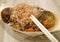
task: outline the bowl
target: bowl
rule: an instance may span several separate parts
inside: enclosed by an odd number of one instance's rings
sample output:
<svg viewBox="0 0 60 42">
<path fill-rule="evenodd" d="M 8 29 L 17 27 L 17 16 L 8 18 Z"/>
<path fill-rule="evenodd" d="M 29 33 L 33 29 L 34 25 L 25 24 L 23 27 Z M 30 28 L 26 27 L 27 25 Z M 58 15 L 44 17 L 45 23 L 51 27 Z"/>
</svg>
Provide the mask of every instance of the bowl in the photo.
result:
<svg viewBox="0 0 60 42">
<path fill-rule="evenodd" d="M 60 14 L 59 10 L 53 8 L 55 7 L 51 6 L 53 5 L 47 6 L 50 4 L 46 5 L 48 3 L 45 3 L 45 5 L 42 4 L 38 1 L 31 1 L 33 0 L 29 1 L 26 1 L 22 0 L 24 1 L 19 0 L 21 1 L 17 1 L 13 2 L 15 1 L 9 2 L 12 4 L 7 3 L 5 4 L 1 4 L 0 11 L 0 20 L 2 24 L 1 13 L 1 12 L 4 8 L 9 7 L 14 7 L 16 4 L 21 3 L 26 3 L 31 5 L 40 7 L 44 9 L 52 12 L 52 14 L 53 12 L 56 18 L 56 25 L 53 27 L 49 29 L 47 29 L 51 32 L 53 32 L 60 31 L 60 18 L 59 20 L 60 16 L 59 12 Z M 44 34 L 40 31 L 41 32 L 25 32 L 14 29 L 13 28 L 9 26 L 10 25 L 3 22 L 3 25 L 4 23 L 6 28 L 11 28 L 11 30 L 13 30 L 23 34 L 24 35 L 25 34 L 31 36 L 36 36 Z M 48 9 L 47 7 L 48 6 Z"/>
</svg>

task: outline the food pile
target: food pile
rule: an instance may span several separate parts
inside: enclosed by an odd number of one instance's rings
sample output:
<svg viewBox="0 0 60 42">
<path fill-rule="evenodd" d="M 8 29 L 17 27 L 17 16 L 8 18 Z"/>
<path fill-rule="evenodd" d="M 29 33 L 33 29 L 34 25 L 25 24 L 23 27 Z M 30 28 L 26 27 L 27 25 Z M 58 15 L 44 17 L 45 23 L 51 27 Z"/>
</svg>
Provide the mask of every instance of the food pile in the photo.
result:
<svg viewBox="0 0 60 42">
<path fill-rule="evenodd" d="M 34 15 L 44 26 L 48 29 L 54 26 L 55 24 L 55 16 L 54 16 L 52 12 L 51 14 L 51 12 L 38 7 L 33 6 L 26 4 L 19 4 L 14 7 L 10 8 L 10 7 L 4 9 L 4 11 L 3 9 L 1 13 L 2 19 L 5 23 L 10 23 L 10 27 L 11 26 L 16 29 L 21 31 L 32 32 L 36 32 L 41 30 L 33 23 L 33 22 L 30 18 L 31 15 Z"/>
</svg>

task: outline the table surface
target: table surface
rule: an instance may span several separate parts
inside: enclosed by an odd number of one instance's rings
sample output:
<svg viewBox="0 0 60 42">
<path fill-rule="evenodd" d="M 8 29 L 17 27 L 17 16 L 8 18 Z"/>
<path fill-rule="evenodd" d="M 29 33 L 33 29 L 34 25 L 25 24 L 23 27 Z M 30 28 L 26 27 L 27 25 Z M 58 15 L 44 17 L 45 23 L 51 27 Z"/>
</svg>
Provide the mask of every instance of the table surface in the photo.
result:
<svg viewBox="0 0 60 42">
<path fill-rule="evenodd" d="M 18 34 L 16 34 L 17 32 L 14 31 L 7 28 L 6 28 L 6 26 L 3 24 L 3 22 L 0 21 L 0 42 L 52 42 L 45 35 L 40 35 L 35 37 L 31 37 L 31 36 L 24 35 L 19 33 Z M 54 5 L 53 7 L 54 7 L 54 9 L 56 9 L 57 10 L 60 11 L 60 3 L 59 4 L 60 0 L 50 0 L 50 1 L 47 0 L 40 0 L 41 5 L 50 4 Z M 0 0 L 0 2 L 1 4 L 0 4 L 0 8 L 2 6 L 3 3 L 4 5 L 6 4 L 13 1 L 13 0 L 12 1 L 9 1 L 9 0 Z M 60 31 L 57 31 L 57 32 L 52 33 L 60 41 Z M 33 2 L 40 2 L 35 0 L 32 0 Z M 43 8 L 46 7 L 48 8 L 47 6 L 43 6 Z M 28 0 L 25 0 L 29 2 Z M 14 1 L 16 3 L 17 1 Z M 35 3 L 37 5 L 37 3 Z M 56 4 L 56 3 L 58 3 Z M 57 7 L 59 7 L 57 8 Z M 48 3 L 49 2 L 49 3 Z M 51 3 L 50 3 L 51 2 Z M 52 3 L 53 3 L 53 4 Z"/>
</svg>

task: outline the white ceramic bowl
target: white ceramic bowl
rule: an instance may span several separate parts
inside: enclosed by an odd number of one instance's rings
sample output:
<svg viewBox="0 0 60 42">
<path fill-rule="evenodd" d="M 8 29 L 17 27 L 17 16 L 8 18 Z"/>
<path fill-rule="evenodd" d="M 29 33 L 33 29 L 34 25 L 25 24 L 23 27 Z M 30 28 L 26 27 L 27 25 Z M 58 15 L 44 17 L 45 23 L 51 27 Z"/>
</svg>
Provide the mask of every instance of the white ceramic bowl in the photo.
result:
<svg viewBox="0 0 60 42">
<path fill-rule="evenodd" d="M 60 21 L 59 17 L 60 19 L 60 14 L 58 13 L 60 13 L 58 9 L 56 9 L 60 7 L 56 6 L 55 7 L 55 3 L 50 4 L 52 3 L 50 2 L 47 4 L 48 1 L 44 1 L 38 0 L 40 1 L 32 0 L 29 1 L 27 0 L 26 1 L 24 0 L 20 1 L 22 0 L 18 1 L 17 0 L 15 1 L 11 1 L 4 4 L 2 2 L 0 9 L 0 14 L 2 10 L 7 7 L 12 7 L 19 3 L 26 3 L 31 5 L 40 7 L 46 10 L 48 10 L 52 12 L 53 14 L 54 12 L 55 17 L 56 15 L 57 21 L 55 27 L 50 28 L 49 31 L 51 32 L 60 31 L 60 22 L 58 21 Z M 40 31 L 41 32 L 25 32 L 14 29 L 13 30 L 14 30 L 21 33 L 31 36 L 36 36 L 44 34 Z M 3 21 L 3 26 L 4 24 L 6 28 L 11 28 L 12 29 L 12 27 L 10 27 L 7 23 L 6 25 Z M 1 14 L 0 15 L 0 20 L 2 24 Z M 52 6 L 52 4 L 53 4 L 53 5 Z"/>
</svg>

